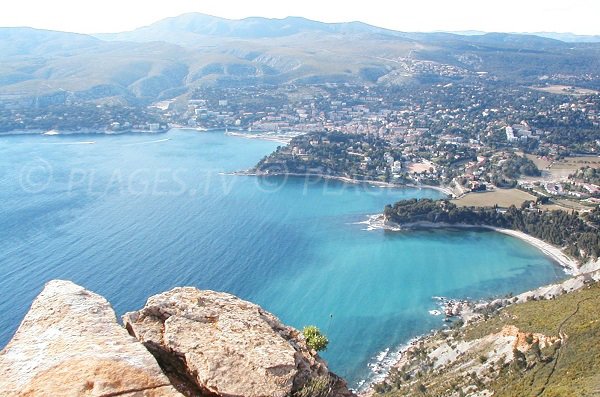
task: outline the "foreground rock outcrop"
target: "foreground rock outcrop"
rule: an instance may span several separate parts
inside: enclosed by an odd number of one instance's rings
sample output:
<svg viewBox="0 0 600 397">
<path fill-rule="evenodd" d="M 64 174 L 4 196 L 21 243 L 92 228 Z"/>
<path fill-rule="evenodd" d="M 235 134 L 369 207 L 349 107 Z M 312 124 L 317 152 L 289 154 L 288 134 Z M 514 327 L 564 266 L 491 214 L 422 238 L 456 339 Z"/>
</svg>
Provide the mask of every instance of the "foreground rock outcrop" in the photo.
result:
<svg viewBox="0 0 600 397">
<path fill-rule="evenodd" d="M 0 353 L 0 396 L 120 396 L 171 397 L 180 396 L 267 397 L 353 397 L 342 379 L 330 373 L 324 361 L 307 347 L 302 335 L 259 307 L 229 294 L 198 290 L 190 287 L 176 289 L 150 298 L 143 310 L 124 315 L 125 328 L 117 323 L 115 313 L 106 299 L 68 281 L 50 281 L 35 300 L 12 340 Z"/>
<path fill-rule="evenodd" d="M 171 384 L 152 355 L 117 323 L 115 313 L 106 299 L 68 281 L 50 281 L 36 299 L 12 340 L 0 354 L 0 396 L 182 396 Z"/>
<path fill-rule="evenodd" d="M 311 393 L 307 389 L 317 390 L 324 396 L 351 396 L 344 381 L 331 373 L 316 353 L 308 348 L 301 334 L 295 329 L 285 326 L 275 317 L 258 306 L 228 294 L 187 287 L 174 290 L 149 298 L 143 310 L 126 314 L 122 319 L 129 332 L 144 343 L 170 375 L 175 377 L 180 385 L 188 385 L 190 390 L 196 389 L 207 395 L 262 397 L 284 397 L 298 394 L 316 396 L 316 390 Z M 315 387 L 316 379 L 321 386 Z"/>
</svg>

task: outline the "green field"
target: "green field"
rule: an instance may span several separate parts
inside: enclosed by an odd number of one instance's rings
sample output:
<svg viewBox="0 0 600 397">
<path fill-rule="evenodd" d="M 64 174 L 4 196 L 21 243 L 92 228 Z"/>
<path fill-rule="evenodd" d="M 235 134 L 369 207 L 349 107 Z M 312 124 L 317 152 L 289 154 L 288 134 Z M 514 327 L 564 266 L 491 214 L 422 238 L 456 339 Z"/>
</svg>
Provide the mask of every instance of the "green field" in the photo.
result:
<svg viewBox="0 0 600 397">
<path fill-rule="evenodd" d="M 525 200 L 534 200 L 535 202 L 536 197 L 528 193 L 518 189 L 496 189 L 495 191 L 478 193 L 469 193 L 462 197 L 452 201 L 459 206 L 490 206 L 497 205 L 506 208 L 512 205 L 519 207 Z"/>
</svg>

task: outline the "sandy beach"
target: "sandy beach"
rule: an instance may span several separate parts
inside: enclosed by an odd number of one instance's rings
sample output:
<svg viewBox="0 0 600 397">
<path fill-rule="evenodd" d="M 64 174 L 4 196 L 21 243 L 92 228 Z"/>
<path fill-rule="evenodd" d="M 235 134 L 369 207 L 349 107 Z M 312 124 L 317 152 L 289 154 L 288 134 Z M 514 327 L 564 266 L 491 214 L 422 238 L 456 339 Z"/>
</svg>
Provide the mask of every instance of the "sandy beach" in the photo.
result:
<svg viewBox="0 0 600 397">
<path fill-rule="evenodd" d="M 574 275 L 579 274 L 580 270 L 579 263 L 562 252 L 560 248 L 545 242 L 539 239 L 519 231 L 492 227 L 487 225 L 485 228 L 516 237 L 534 246 L 540 250 L 546 255 L 554 260 L 562 266 L 568 274 Z"/>
<path fill-rule="evenodd" d="M 270 134 L 262 133 L 247 133 L 227 131 L 225 135 L 244 138 L 247 139 L 257 139 L 277 142 L 285 144 L 289 144 L 293 138 L 283 135 Z"/>
<path fill-rule="evenodd" d="M 572 275 L 580 274 L 581 270 L 578 262 L 568 256 L 559 248 L 532 236 L 519 231 L 483 225 L 455 224 L 422 222 L 400 225 L 384 220 L 383 214 L 370 216 L 368 220 L 362 223 L 368 224 L 368 230 L 383 229 L 394 231 L 404 230 L 414 228 L 455 228 L 486 229 L 509 235 L 520 239 L 537 248 L 564 268 L 566 273 Z"/>
</svg>

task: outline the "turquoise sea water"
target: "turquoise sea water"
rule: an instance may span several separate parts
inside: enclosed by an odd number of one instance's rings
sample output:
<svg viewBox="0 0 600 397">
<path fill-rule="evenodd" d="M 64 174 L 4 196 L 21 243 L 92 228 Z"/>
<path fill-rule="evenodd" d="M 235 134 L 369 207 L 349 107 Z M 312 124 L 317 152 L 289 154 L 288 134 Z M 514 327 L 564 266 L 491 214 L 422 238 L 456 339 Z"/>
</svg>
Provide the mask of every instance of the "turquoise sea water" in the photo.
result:
<svg viewBox="0 0 600 397">
<path fill-rule="evenodd" d="M 277 143 L 237 138 L 214 133 L 175 130 L 159 135 L 0 136 L 0 336 L 0 347 L 6 344 L 44 283 L 53 278 L 69 279 L 107 297 L 119 314 L 142 307 L 148 296 L 182 285 L 229 292 L 261 305 L 295 327 L 316 324 L 327 333 L 332 343 L 324 355 L 333 370 L 349 379 L 352 385 L 371 375 L 368 364 L 385 348 L 393 349 L 416 336 L 442 325 L 441 319 L 427 313 L 436 307 L 433 296 L 481 298 L 516 293 L 565 277 L 563 272 L 537 250 L 514 238 L 492 232 L 460 230 L 402 232 L 366 231 L 361 223 L 370 214 L 381 212 L 385 204 L 404 198 L 441 196 L 433 190 L 389 189 L 327 181 L 278 178 L 266 179 L 221 174 L 248 168 L 275 148 Z"/>
</svg>

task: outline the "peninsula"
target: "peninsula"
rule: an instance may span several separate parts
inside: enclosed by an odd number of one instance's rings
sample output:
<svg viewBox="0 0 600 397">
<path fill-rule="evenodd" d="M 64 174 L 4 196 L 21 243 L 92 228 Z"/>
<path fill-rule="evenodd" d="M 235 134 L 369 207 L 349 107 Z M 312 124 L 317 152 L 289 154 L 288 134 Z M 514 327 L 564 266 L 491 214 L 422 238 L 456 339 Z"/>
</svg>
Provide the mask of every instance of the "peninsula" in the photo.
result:
<svg viewBox="0 0 600 397">
<path fill-rule="evenodd" d="M 401 227 L 454 226 L 476 226 L 520 232 L 559 248 L 567 255 L 582 263 L 600 257 L 600 208 L 595 208 L 588 212 L 544 211 L 538 208 L 534 202 L 524 202 L 520 208 L 512 206 L 505 210 L 497 207 L 460 207 L 447 200 L 436 201 L 428 199 L 418 200 L 414 199 L 399 202 L 386 206 L 384 213 L 384 219 Z"/>
</svg>

